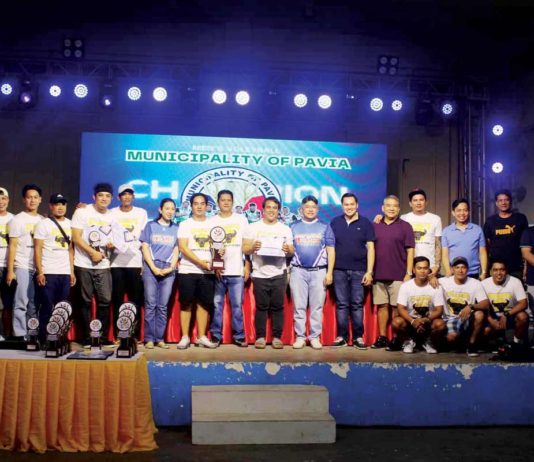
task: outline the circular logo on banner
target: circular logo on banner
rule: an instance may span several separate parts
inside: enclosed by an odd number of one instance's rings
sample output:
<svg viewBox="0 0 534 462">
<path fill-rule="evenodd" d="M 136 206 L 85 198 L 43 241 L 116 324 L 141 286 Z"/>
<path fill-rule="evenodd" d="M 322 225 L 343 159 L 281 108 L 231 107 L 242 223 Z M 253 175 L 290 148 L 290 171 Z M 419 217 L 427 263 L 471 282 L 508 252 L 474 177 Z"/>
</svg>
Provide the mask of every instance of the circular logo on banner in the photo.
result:
<svg viewBox="0 0 534 462">
<path fill-rule="evenodd" d="M 227 167 L 208 170 L 192 178 L 183 189 L 181 198 L 182 202 L 188 201 L 193 194 L 200 193 L 206 194 L 212 206 L 216 205 L 218 191 L 227 190 L 232 191 L 234 198 L 234 207 L 246 207 L 249 203 L 253 202 L 260 206 L 266 196 L 273 196 L 280 200 L 281 198 L 279 190 L 270 179 L 259 173 L 248 169 L 236 167 Z"/>
</svg>

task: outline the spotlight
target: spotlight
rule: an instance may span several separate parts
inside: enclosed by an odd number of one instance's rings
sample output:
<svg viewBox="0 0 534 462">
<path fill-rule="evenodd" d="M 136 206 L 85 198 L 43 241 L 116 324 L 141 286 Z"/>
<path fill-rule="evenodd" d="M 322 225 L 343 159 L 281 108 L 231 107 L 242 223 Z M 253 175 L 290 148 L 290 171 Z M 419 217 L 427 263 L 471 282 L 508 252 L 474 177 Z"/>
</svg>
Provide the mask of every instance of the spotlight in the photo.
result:
<svg viewBox="0 0 534 462">
<path fill-rule="evenodd" d="M 163 87 L 158 87 L 153 90 L 153 98 L 158 102 L 162 102 L 166 100 L 167 96 L 167 90 Z"/>
<path fill-rule="evenodd" d="M 62 91 L 60 87 L 59 86 L 54 84 L 55 85 L 51 85 L 49 89 L 49 94 L 53 97 L 58 97 L 60 96 Z"/>
<path fill-rule="evenodd" d="M 235 98 L 236 103 L 242 106 L 248 104 L 250 100 L 250 96 L 248 92 L 243 90 L 236 93 Z"/>
<path fill-rule="evenodd" d="M 370 102 L 370 108 L 374 111 L 376 112 L 382 110 L 383 106 L 383 102 L 382 99 L 378 98 L 373 98 Z"/>
<path fill-rule="evenodd" d="M 212 99 L 214 103 L 219 105 L 225 103 L 227 99 L 227 95 L 225 91 L 221 89 L 216 89 L 212 94 Z"/>
<path fill-rule="evenodd" d="M 294 100 L 293 98 L 294 105 L 298 108 L 303 108 L 307 105 L 308 99 L 306 95 L 302 93 L 298 93 L 300 94 L 295 95 Z"/>
<path fill-rule="evenodd" d="M 141 90 L 139 87 L 133 86 L 128 89 L 127 94 L 128 98 L 133 101 L 136 101 L 140 99 L 142 94 Z"/>
<path fill-rule="evenodd" d="M 65 58 L 70 59 L 76 59 L 78 60 L 83 58 L 85 54 L 84 49 L 84 41 L 79 38 L 73 38 L 67 37 L 62 40 L 62 53 Z"/>
<path fill-rule="evenodd" d="M 317 102 L 319 107 L 322 109 L 327 109 L 331 107 L 332 103 L 332 98 L 328 95 L 324 94 L 319 97 Z"/>
<path fill-rule="evenodd" d="M 12 94 L 13 92 L 13 86 L 9 83 L 3 83 L 0 88 L 1 93 L 4 95 L 8 96 Z"/>
<path fill-rule="evenodd" d="M 35 85 L 28 79 L 23 79 L 20 84 L 20 92 L 18 98 L 20 104 L 25 107 L 31 107 L 36 104 L 37 94 L 37 89 Z"/>
<path fill-rule="evenodd" d="M 402 101 L 397 99 L 397 100 L 392 101 L 391 106 L 391 108 L 395 111 L 399 111 L 402 109 L 403 105 Z"/>
<path fill-rule="evenodd" d="M 87 97 L 88 93 L 88 87 L 84 84 L 80 83 L 75 86 L 74 91 L 75 96 L 79 98 L 83 98 Z"/>
<path fill-rule="evenodd" d="M 499 136 L 503 135 L 504 131 L 504 129 L 502 125 L 498 124 L 497 124 L 492 127 L 492 132 L 495 136 Z"/>
<path fill-rule="evenodd" d="M 492 171 L 497 174 L 499 174 L 503 172 L 504 168 L 503 164 L 500 162 L 496 162 L 492 164 Z"/>
<path fill-rule="evenodd" d="M 377 59 L 377 73 L 383 75 L 395 75 L 398 73 L 399 63 L 399 57 L 395 56 L 380 55 Z"/>
<path fill-rule="evenodd" d="M 452 115 L 454 111 L 454 107 L 452 103 L 450 102 L 444 102 L 441 107 L 441 110 L 442 114 L 447 116 Z"/>
<path fill-rule="evenodd" d="M 106 109 L 110 109 L 113 107 L 116 100 L 116 89 L 113 82 L 108 81 L 101 84 L 100 89 L 99 98 L 99 102 L 102 107 Z"/>
</svg>

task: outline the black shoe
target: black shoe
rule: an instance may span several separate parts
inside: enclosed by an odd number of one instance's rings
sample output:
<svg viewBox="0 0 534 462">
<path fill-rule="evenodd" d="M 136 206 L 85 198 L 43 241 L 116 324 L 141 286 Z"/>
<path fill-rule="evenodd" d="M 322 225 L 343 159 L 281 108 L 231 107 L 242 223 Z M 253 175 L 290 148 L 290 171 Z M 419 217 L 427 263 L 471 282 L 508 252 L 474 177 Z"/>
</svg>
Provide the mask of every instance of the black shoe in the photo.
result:
<svg viewBox="0 0 534 462">
<path fill-rule="evenodd" d="M 386 351 L 401 351 L 402 349 L 402 343 L 397 339 L 399 338 L 395 337 L 387 344 L 386 349 Z"/>
<path fill-rule="evenodd" d="M 336 339 L 332 342 L 331 346 L 336 347 L 342 347 L 347 345 L 347 344 L 346 340 L 342 337 L 337 336 L 339 337 L 334 338 Z"/>
<path fill-rule="evenodd" d="M 233 344 L 239 347 L 243 348 L 247 348 L 248 346 L 248 344 L 246 340 L 244 339 L 234 339 L 233 342 Z"/>
<path fill-rule="evenodd" d="M 219 338 L 215 337 L 212 336 L 211 338 L 211 342 L 216 345 L 216 348 L 220 346 L 221 342 L 221 340 Z"/>
<path fill-rule="evenodd" d="M 358 349 L 361 350 L 367 350 L 367 346 L 364 341 L 360 338 L 357 338 L 357 339 L 353 341 L 353 346 Z"/>
<path fill-rule="evenodd" d="M 376 349 L 386 348 L 387 346 L 387 338 L 384 336 L 379 336 L 377 340 L 375 342 L 371 347 L 371 348 Z"/>
<path fill-rule="evenodd" d="M 476 345 L 474 344 L 468 344 L 466 352 L 468 357 L 478 357 L 479 355 L 478 349 Z"/>
</svg>

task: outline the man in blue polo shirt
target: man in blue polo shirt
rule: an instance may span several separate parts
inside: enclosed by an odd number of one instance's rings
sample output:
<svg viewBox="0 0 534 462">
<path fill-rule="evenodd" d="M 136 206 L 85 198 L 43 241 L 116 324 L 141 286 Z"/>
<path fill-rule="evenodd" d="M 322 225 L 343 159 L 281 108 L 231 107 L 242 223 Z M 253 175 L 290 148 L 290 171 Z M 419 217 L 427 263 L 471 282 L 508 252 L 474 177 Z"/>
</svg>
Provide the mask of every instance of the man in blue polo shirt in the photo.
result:
<svg viewBox="0 0 534 462">
<path fill-rule="evenodd" d="M 369 220 L 358 213 L 358 201 L 354 193 L 346 193 L 340 198 L 344 214 L 333 219 L 330 225 L 335 237 L 335 246 L 334 285 L 337 303 L 337 336 L 332 346 L 346 346 L 349 335 L 348 324 L 350 315 L 352 322 L 353 345 L 359 349 L 367 349 L 363 337 L 363 314 L 364 286 L 371 286 L 373 279 L 373 270 L 375 259 L 374 241 L 375 237 L 373 227 Z"/>
<path fill-rule="evenodd" d="M 467 260 L 469 271 L 468 276 L 482 280 L 488 276 L 487 269 L 488 263 L 485 238 L 481 227 L 475 224 L 469 222 L 469 204 L 467 199 L 461 198 L 455 200 L 452 204 L 452 212 L 455 222 L 444 229 L 442 235 L 442 262 L 444 271 L 446 276 L 452 276 L 451 262 L 458 257 L 463 257 Z"/>
</svg>

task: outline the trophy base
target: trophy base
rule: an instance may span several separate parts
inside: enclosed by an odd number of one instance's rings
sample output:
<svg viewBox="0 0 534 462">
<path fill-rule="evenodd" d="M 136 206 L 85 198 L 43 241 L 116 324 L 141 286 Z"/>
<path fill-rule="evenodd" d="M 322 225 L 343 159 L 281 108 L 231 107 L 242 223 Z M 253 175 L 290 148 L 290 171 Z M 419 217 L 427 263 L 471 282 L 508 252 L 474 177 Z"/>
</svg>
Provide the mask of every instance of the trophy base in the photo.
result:
<svg viewBox="0 0 534 462">
<path fill-rule="evenodd" d="M 47 350 L 45 354 L 45 357 L 50 358 L 55 358 L 59 357 L 59 354 L 57 350 Z"/>
<path fill-rule="evenodd" d="M 37 343 L 33 343 L 31 344 L 27 344 L 26 347 L 26 351 L 39 351 L 40 349 L 39 345 Z"/>
</svg>

